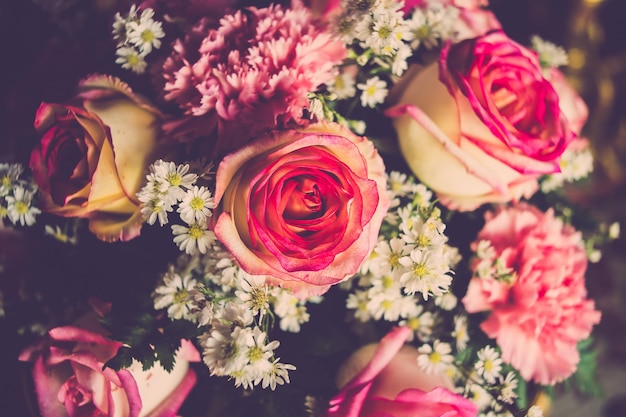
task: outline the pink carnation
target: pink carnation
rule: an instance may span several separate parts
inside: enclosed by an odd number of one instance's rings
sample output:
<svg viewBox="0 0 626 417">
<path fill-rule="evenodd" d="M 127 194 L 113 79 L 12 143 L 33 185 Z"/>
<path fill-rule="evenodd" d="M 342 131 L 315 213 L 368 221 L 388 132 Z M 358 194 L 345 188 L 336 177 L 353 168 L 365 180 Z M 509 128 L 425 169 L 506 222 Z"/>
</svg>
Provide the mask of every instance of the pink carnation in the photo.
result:
<svg viewBox="0 0 626 417">
<path fill-rule="evenodd" d="M 166 100 L 175 101 L 185 114 L 185 119 L 164 126 L 171 131 L 207 135 L 217 126 L 220 133 L 218 142 L 213 151 L 220 156 L 241 146 L 262 129 L 302 124 L 303 111 L 309 104 L 307 94 L 333 78 L 335 65 L 341 62 L 346 53 L 342 43 L 314 23 L 310 10 L 295 2 L 291 9 L 276 5 L 265 8 L 249 7 L 222 18 L 217 28 L 209 28 L 209 22 L 202 19 L 186 38 L 175 42 L 171 56 L 164 62 L 164 96 Z"/>
<path fill-rule="evenodd" d="M 552 209 L 545 213 L 527 204 L 517 204 L 486 215 L 486 223 L 474 244 L 474 250 L 480 241 L 489 241 L 494 250 L 493 257 L 482 257 L 473 264 L 474 274 L 463 302 L 469 313 L 492 311 L 481 327 L 489 337 L 495 338 L 502 351 L 502 358 L 517 369 L 525 379 L 546 385 L 562 381 L 574 372 L 579 361 L 577 343 L 590 335 L 592 327 L 600 321 L 600 312 L 595 310 L 594 302 L 588 299 L 585 284 L 587 258 L 580 233 L 554 216 Z M 479 260 L 492 264 L 497 260 L 513 271 L 507 280 L 496 274 L 485 274 L 484 269 L 478 274 Z"/>
</svg>

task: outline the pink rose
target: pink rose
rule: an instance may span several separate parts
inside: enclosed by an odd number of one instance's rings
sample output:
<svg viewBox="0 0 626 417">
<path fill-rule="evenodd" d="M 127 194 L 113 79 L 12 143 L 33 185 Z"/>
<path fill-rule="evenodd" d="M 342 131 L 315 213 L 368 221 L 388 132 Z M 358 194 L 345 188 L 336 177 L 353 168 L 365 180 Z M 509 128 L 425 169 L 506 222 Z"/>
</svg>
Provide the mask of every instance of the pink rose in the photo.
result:
<svg viewBox="0 0 626 417">
<path fill-rule="evenodd" d="M 148 165 L 153 161 L 157 146 L 159 112 L 133 94 L 129 87 L 117 79 L 104 76 L 88 78 L 80 83 L 80 91 L 71 104 L 56 104 L 42 103 L 37 112 L 34 126 L 42 136 L 39 144 L 31 153 L 30 166 L 35 180 L 41 191 L 43 210 L 60 216 L 88 218 L 90 230 L 102 240 L 129 240 L 139 235 L 143 219 L 140 210 L 140 203 L 136 196 L 143 183 Z"/>
<path fill-rule="evenodd" d="M 104 367 L 105 363 L 115 356 L 122 344 L 104 337 L 93 315 L 89 315 L 76 326 L 57 327 L 49 331 L 45 340 L 37 346 L 23 350 L 19 360 L 34 362 L 32 373 L 40 411 L 42 417 L 71 417 L 94 416 L 125 417 L 174 417 L 196 381 L 196 374 L 189 366 L 189 361 L 200 361 L 199 354 L 190 342 L 184 341 L 177 354 L 176 364 L 170 374 L 158 365 L 144 372 L 140 363 L 136 363 L 128 369 L 118 371 Z M 95 331 L 85 329 L 94 327 Z"/>
<path fill-rule="evenodd" d="M 571 130 L 577 134 L 580 134 L 582 129 L 586 122 L 588 117 L 588 108 L 586 104 L 575 89 L 571 86 L 562 72 L 556 68 L 551 68 L 546 77 L 553 86 L 559 97 L 560 108 L 568 120 Z"/>
<path fill-rule="evenodd" d="M 559 157 L 575 136 L 560 105 L 559 96 L 550 82 L 544 79 L 536 53 L 512 41 L 500 30 L 477 38 L 446 46 L 443 50 L 438 64 L 432 64 L 420 70 L 411 70 L 399 85 L 403 92 L 396 106 L 388 110 L 388 114 L 393 117 L 401 150 L 410 167 L 421 180 L 439 194 L 441 201 L 452 209 L 471 210 L 486 202 L 505 202 L 531 196 L 537 189 L 538 175 L 559 172 Z"/>
<path fill-rule="evenodd" d="M 489 311 L 489 316 L 480 326 L 490 338 L 495 338 L 502 351 L 503 359 L 517 369 L 524 378 L 545 385 L 553 384 L 566 378 L 574 372 L 579 360 L 577 343 L 589 336 L 593 326 L 600 321 L 600 312 L 594 309 L 594 302 L 588 299 L 585 284 L 587 258 L 580 233 L 556 218 L 551 210 L 545 213 L 530 205 L 521 203 L 512 207 L 504 207 L 494 213 L 487 213 L 485 226 L 479 233 L 474 245 L 483 240 L 489 241 L 494 249 L 494 256 L 476 260 L 473 267 L 475 275 L 471 280 L 463 303 L 469 313 Z M 503 279 L 494 272 L 486 275 L 484 269 L 479 273 L 479 265 L 494 265 L 496 258 L 502 267 L 511 269 L 511 275 Z"/>
<path fill-rule="evenodd" d="M 301 130 L 277 131 L 267 137 L 261 138 L 224 158 L 217 169 L 215 198 L 220 213 L 215 226 L 215 234 L 234 256 L 246 272 L 255 275 L 268 275 L 267 283 L 289 288 L 301 296 L 322 294 L 331 286 L 353 275 L 376 242 L 381 224 L 389 205 L 389 200 L 385 191 L 386 184 L 384 163 L 371 142 L 336 124 L 315 124 Z"/>
<path fill-rule="evenodd" d="M 453 387 L 450 380 L 443 375 L 427 375 L 417 365 L 417 350 L 409 346 L 403 346 L 411 330 L 405 326 L 393 330 L 382 339 L 378 345 L 368 345 L 353 354 L 341 368 L 338 379 L 341 390 L 330 402 L 327 417 L 406 417 L 410 416 L 431 417 L 475 417 L 478 413 L 476 405 L 469 400 L 450 391 Z"/>
</svg>

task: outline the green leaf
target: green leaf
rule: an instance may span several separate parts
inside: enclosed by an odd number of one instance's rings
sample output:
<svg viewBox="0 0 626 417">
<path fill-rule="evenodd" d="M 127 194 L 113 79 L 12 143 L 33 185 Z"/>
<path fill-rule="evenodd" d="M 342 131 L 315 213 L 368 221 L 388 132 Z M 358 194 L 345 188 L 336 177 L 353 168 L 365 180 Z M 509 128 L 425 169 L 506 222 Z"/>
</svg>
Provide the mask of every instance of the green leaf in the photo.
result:
<svg viewBox="0 0 626 417">
<path fill-rule="evenodd" d="M 523 409 L 527 407 L 528 402 L 527 393 L 527 382 L 519 375 L 517 375 L 518 385 L 516 390 L 517 396 L 516 403 L 519 409 Z"/>
</svg>

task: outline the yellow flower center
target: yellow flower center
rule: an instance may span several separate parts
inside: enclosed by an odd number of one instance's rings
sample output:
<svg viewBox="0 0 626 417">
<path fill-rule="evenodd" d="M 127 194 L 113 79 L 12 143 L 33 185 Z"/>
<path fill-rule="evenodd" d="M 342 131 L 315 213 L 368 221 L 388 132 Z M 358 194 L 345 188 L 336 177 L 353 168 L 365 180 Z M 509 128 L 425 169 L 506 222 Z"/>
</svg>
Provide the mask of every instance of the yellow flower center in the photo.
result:
<svg viewBox="0 0 626 417">
<path fill-rule="evenodd" d="M 197 197 L 193 197 L 190 202 L 190 207 L 195 211 L 201 210 L 204 206 L 204 200 L 200 197 L 199 197 L 195 196 Z"/>
<path fill-rule="evenodd" d="M 197 240 L 201 238 L 204 234 L 204 231 L 200 226 L 196 225 L 192 225 L 189 229 L 188 234 L 192 239 Z"/>
<path fill-rule="evenodd" d="M 407 323 L 408 327 L 409 327 L 414 330 L 418 330 L 420 327 L 420 319 L 418 318 L 410 318 Z"/>
<path fill-rule="evenodd" d="M 387 27 L 381 27 L 378 31 L 379 37 L 382 39 L 386 39 L 391 35 L 392 31 Z"/>
<path fill-rule="evenodd" d="M 179 304 L 184 303 L 189 294 L 187 290 L 183 288 L 184 289 L 180 289 L 175 293 L 174 298 L 174 304 Z"/>
<path fill-rule="evenodd" d="M 15 208 L 18 214 L 23 215 L 27 213 L 29 208 L 29 205 L 22 201 L 17 201 L 15 204 Z"/>
<path fill-rule="evenodd" d="M 263 352 L 259 347 L 255 346 L 248 350 L 247 355 L 251 363 L 253 363 L 263 358 Z"/>
<path fill-rule="evenodd" d="M 433 351 L 429 356 L 429 361 L 434 364 L 441 362 L 441 355 L 439 352 Z"/>
<path fill-rule="evenodd" d="M 175 172 L 173 172 L 168 174 L 166 179 L 170 185 L 176 187 L 181 185 L 182 183 L 182 177 L 179 173 Z"/>
<path fill-rule="evenodd" d="M 155 35 L 154 34 L 150 29 L 147 29 L 143 31 L 141 35 L 141 39 L 146 43 L 150 43 L 155 39 Z"/>
<path fill-rule="evenodd" d="M 128 64 L 132 67 L 139 65 L 140 61 L 139 57 L 137 55 L 133 54 L 128 56 L 127 59 Z"/>
<path fill-rule="evenodd" d="M 382 286 L 387 289 L 392 287 L 394 282 L 392 278 L 388 276 L 384 276 L 382 279 Z"/>
<path fill-rule="evenodd" d="M 413 269 L 413 274 L 418 277 L 422 278 L 427 275 L 428 271 L 428 269 L 426 265 L 422 263 L 418 264 L 415 264 L 414 268 Z"/>
</svg>

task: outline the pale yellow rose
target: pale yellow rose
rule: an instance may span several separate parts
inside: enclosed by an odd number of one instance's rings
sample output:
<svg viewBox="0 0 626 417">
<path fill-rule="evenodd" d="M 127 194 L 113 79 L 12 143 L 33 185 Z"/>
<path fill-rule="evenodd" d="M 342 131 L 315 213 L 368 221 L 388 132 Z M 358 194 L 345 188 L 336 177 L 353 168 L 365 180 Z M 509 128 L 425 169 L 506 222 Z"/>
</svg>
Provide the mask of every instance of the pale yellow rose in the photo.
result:
<svg viewBox="0 0 626 417">
<path fill-rule="evenodd" d="M 99 238 L 108 241 L 132 239 L 139 234 L 143 220 L 136 194 L 142 186 L 148 166 L 155 158 L 158 152 L 158 145 L 160 113 L 148 103 L 136 96 L 127 85 L 112 77 L 100 76 L 88 78 L 80 83 L 80 92 L 70 104 L 41 104 L 36 115 L 35 127 L 42 136 L 41 141 L 31 154 L 30 166 L 41 193 L 44 210 L 63 217 L 89 218 L 89 230 Z"/>
</svg>

